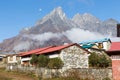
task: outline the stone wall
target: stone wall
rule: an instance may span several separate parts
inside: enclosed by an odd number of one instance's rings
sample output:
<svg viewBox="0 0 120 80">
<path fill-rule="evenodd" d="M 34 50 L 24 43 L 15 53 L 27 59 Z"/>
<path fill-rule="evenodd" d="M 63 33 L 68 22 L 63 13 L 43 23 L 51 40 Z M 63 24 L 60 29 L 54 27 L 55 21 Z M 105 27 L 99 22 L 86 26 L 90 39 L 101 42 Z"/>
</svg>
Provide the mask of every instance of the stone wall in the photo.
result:
<svg viewBox="0 0 120 80">
<path fill-rule="evenodd" d="M 78 46 L 74 45 L 74 46 L 69 47 L 62 50 L 60 54 L 60 56 L 64 63 L 63 70 L 69 69 L 72 68 L 88 68 L 89 64 L 88 66 L 88 52 Z"/>
<path fill-rule="evenodd" d="M 31 67 L 27 67 L 15 66 L 17 67 L 14 66 L 12 70 L 10 68 L 10 71 L 15 70 L 19 71 L 22 72 L 20 71 L 27 73 L 33 73 L 37 75 L 35 76 L 41 76 L 42 74 L 42 78 L 46 78 L 59 77 L 63 76 L 63 77 L 70 73 L 70 71 L 75 71 L 75 72 L 71 74 L 74 75 L 77 77 L 84 78 L 82 79 L 88 78 L 90 80 L 107 80 L 111 79 L 109 80 L 113 80 L 112 77 L 112 69 L 110 68 L 86 68 L 74 69 L 70 69 L 66 71 L 62 72 L 64 71 L 61 69 L 57 70 L 55 69 L 51 69 L 39 68 Z M 106 78 L 110 78 L 108 79 L 104 79 Z"/>
<path fill-rule="evenodd" d="M 110 68 L 100 68 L 102 69 L 98 68 L 99 69 L 95 68 L 86 68 L 88 69 L 82 68 L 84 69 L 76 69 L 79 70 L 79 71 L 82 76 L 83 77 L 87 75 L 89 75 L 90 79 L 92 76 L 93 79 L 98 80 L 104 80 L 105 79 L 106 80 L 106 78 L 110 78 L 108 79 L 112 80 L 112 69 Z"/>
</svg>

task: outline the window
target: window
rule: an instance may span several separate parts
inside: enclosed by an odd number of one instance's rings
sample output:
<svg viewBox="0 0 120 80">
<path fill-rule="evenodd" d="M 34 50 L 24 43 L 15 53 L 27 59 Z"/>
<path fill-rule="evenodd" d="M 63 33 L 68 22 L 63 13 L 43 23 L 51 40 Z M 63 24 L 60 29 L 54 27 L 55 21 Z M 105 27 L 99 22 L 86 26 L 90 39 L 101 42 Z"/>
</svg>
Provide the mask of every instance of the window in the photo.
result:
<svg viewBox="0 0 120 80">
<path fill-rule="evenodd" d="M 0 62 L 1 61 L 4 59 L 0 58 Z"/>
<path fill-rule="evenodd" d="M 16 57 L 16 60 L 20 60 L 20 57 Z"/>
<path fill-rule="evenodd" d="M 10 56 L 9 59 L 11 61 L 13 61 L 13 56 Z"/>
<path fill-rule="evenodd" d="M 103 44 L 102 43 L 98 43 L 98 46 L 100 49 L 103 48 Z"/>
</svg>

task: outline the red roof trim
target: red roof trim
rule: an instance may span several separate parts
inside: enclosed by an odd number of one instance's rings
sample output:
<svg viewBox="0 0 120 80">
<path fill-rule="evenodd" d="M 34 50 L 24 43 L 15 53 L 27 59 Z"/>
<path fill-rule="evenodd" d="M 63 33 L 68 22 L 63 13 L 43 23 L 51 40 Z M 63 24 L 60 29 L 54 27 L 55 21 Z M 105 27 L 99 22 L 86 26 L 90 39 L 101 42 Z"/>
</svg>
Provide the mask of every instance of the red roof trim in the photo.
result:
<svg viewBox="0 0 120 80">
<path fill-rule="evenodd" d="M 112 42 L 110 49 L 109 48 L 108 52 L 113 51 L 120 51 L 120 42 Z"/>
<path fill-rule="evenodd" d="M 29 51 L 23 54 L 20 55 L 23 56 L 34 54 L 38 54 L 36 55 L 40 54 L 43 54 L 57 51 L 64 49 L 71 46 L 76 45 L 88 53 L 90 52 L 84 49 L 79 45 L 76 43 L 72 43 L 74 44 L 68 44 L 60 46 L 52 46 L 38 49 Z"/>
<path fill-rule="evenodd" d="M 69 44 L 61 46 L 53 47 L 46 50 L 42 51 L 38 53 L 35 54 L 42 54 L 52 52 L 61 50 L 71 46 L 76 45 L 80 47 L 82 49 L 88 53 L 90 53 L 88 51 L 84 49 L 79 45 L 76 43 L 72 43 L 74 44 Z"/>
<path fill-rule="evenodd" d="M 67 45 L 58 46 L 50 48 L 46 50 L 42 51 L 38 53 L 35 54 L 41 54 L 51 52 L 58 51 L 68 47 L 73 45 L 75 44 L 65 44 Z"/>
<path fill-rule="evenodd" d="M 42 51 L 48 49 L 52 47 L 55 47 L 53 46 L 48 46 L 50 47 L 41 48 L 29 51 L 22 54 L 19 56 L 24 56 L 34 54 Z"/>
</svg>

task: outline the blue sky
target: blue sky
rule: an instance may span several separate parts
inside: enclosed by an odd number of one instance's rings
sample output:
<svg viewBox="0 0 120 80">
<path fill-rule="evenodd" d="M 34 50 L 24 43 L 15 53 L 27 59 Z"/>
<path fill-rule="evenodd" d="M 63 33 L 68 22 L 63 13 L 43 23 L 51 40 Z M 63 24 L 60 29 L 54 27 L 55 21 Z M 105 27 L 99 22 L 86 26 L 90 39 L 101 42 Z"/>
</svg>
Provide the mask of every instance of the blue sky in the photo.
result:
<svg viewBox="0 0 120 80">
<path fill-rule="evenodd" d="M 66 14 L 68 18 L 72 18 L 76 13 L 84 14 L 82 13 L 89 13 L 97 17 L 102 20 L 106 20 L 110 18 L 112 18 L 118 20 L 120 23 L 120 0 L 0 0 L 0 41 L 1 41 L 8 38 L 13 37 L 18 34 L 21 29 L 26 27 L 30 27 L 34 25 L 36 22 L 36 21 L 40 19 L 47 14 L 56 7 L 61 6 L 63 10 Z"/>
</svg>

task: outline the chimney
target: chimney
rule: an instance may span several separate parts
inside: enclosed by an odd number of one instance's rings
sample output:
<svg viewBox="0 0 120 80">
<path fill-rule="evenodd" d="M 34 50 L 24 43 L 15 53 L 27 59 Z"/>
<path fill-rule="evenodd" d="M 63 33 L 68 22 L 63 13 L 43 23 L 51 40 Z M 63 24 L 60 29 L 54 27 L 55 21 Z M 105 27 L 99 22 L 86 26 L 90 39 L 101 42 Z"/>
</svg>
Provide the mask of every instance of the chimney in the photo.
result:
<svg viewBox="0 0 120 80">
<path fill-rule="evenodd" d="M 120 37 L 120 24 L 117 24 L 117 37 Z"/>
</svg>

